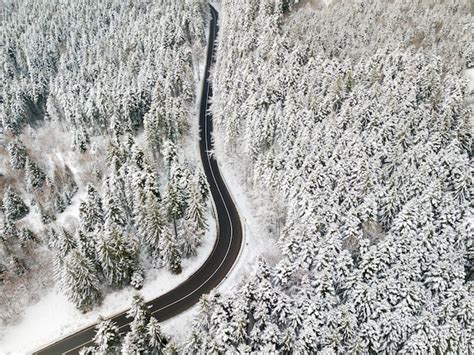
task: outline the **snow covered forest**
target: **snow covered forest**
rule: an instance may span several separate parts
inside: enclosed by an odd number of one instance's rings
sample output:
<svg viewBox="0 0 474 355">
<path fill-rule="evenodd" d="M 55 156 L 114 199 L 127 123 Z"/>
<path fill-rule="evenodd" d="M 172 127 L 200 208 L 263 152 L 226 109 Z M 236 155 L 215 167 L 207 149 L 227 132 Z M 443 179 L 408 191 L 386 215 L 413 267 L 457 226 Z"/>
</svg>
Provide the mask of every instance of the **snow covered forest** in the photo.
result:
<svg viewBox="0 0 474 355">
<path fill-rule="evenodd" d="M 164 332 L 137 291 L 127 315 L 131 322 L 126 334 L 110 319 L 98 324 L 92 346 L 81 350 L 82 354 L 132 353 L 199 354 L 242 353 L 329 354 L 474 354 L 474 263 L 472 105 L 465 71 L 473 68 L 472 5 L 469 0 L 220 0 L 216 60 L 212 68 L 212 110 L 216 157 L 236 167 L 281 255 L 278 260 L 260 257 L 251 274 L 227 293 L 218 289 L 202 297 L 185 341 Z M 83 313 L 96 309 L 107 295 L 130 286 L 140 291 L 151 269 L 180 274 L 183 259 L 195 256 L 207 230 L 211 216 L 209 187 L 199 161 L 196 105 L 206 52 L 209 9 L 206 0 L 0 0 L 0 325 L 4 328 L 20 318 L 23 310 L 55 286 Z"/>
<path fill-rule="evenodd" d="M 253 275 L 230 297 L 211 295 L 202 300 L 201 311 L 188 342 L 184 346 L 184 353 L 225 353 L 229 352 L 357 354 L 377 353 L 384 354 L 466 354 L 474 352 L 474 286 L 468 275 L 473 269 L 474 255 L 472 213 L 472 134 L 471 111 L 466 103 L 467 87 L 464 72 L 472 62 L 472 10 L 468 1 L 336 1 L 328 6 L 303 7 L 288 13 L 282 1 L 223 0 L 217 62 L 214 69 L 214 93 L 213 107 L 218 151 L 224 149 L 228 158 L 241 166 L 249 185 L 262 196 L 273 219 L 284 226 L 276 238 L 285 257 L 274 266 L 261 259 Z"/>
<path fill-rule="evenodd" d="M 149 268 L 165 268 L 175 273 L 181 272 L 181 259 L 195 254 L 207 227 L 208 209 L 208 186 L 195 154 L 187 154 L 194 118 L 195 88 L 200 79 L 199 68 L 205 57 L 208 4 L 204 1 L 136 1 L 110 0 L 98 1 L 2 0 L 0 4 L 0 70 L 1 159 L 0 193 L 3 197 L 0 244 L 0 325 L 18 318 L 25 306 L 38 298 L 55 283 L 79 309 L 85 312 L 98 305 L 106 293 L 131 285 L 140 290 Z"/>
</svg>

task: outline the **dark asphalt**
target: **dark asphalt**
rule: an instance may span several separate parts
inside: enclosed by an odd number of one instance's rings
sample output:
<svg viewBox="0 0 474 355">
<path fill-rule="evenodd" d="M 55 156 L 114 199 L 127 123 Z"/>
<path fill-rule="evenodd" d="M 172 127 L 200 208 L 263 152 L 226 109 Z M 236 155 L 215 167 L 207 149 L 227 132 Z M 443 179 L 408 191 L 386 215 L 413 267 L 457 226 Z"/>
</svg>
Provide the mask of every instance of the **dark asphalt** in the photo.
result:
<svg viewBox="0 0 474 355">
<path fill-rule="evenodd" d="M 213 149 L 213 143 L 211 138 L 212 130 L 212 118 L 209 112 L 209 100 L 212 96 L 212 87 L 208 80 L 210 67 L 214 59 L 213 55 L 218 28 L 217 24 L 218 12 L 211 6 L 212 19 L 210 23 L 210 33 L 204 84 L 202 90 L 202 99 L 200 111 L 200 150 L 203 167 L 217 211 L 218 225 L 218 234 L 216 243 L 212 252 L 201 268 L 176 288 L 165 294 L 149 302 L 151 314 L 160 321 L 164 321 L 183 312 L 198 302 L 201 296 L 209 292 L 219 284 L 229 272 L 238 256 L 242 241 L 242 227 L 237 210 L 222 178 L 216 161 L 208 152 Z M 95 324 L 36 352 L 35 354 L 77 354 L 82 347 L 90 345 L 95 333 Z M 125 312 L 111 318 L 120 328 L 120 332 L 127 332 L 130 320 L 125 316 Z M 49 322 L 46 318 L 43 322 Z"/>
</svg>

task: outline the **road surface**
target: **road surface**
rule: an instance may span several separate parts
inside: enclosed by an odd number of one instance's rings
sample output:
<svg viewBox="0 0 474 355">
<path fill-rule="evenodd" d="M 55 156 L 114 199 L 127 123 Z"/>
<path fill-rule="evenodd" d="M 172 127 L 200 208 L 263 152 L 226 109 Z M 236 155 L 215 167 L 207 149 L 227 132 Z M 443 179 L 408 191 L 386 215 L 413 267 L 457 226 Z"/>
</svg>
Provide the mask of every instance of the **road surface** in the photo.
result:
<svg viewBox="0 0 474 355">
<path fill-rule="evenodd" d="M 217 24 L 218 13 L 211 7 L 211 15 L 209 43 L 207 55 L 205 78 L 202 90 L 200 113 L 200 152 L 204 170 L 217 211 L 218 225 L 218 233 L 216 243 L 210 256 L 200 268 L 184 282 L 172 290 L 148 303 L 152 315 L 160 321 L 164 321 L 186 310 L 198 302 L 202 295 L 209 292 L 223 280 L 231 269 L 238 256 L 242 242 L 242 227 L 237 210 L 222 178 L 216 160 L 209 153 L 214 147 L 211 139 L 212 129 L 212 118 L 209 112 L 209 100 L 212 96 L 212 87 L 209 81 L 209 70 L 214 58 L 215 41 L 218 29 Z M 95 324 L 66 337 L 36 352 L 35 354 L 77 354 L 82 347 L 92 345 L 91 341 L 95 334 Z M 124 312 L 111 318 L 120 328 L 121 333 L 128 331 L 129 321 Z"/>
</svg>

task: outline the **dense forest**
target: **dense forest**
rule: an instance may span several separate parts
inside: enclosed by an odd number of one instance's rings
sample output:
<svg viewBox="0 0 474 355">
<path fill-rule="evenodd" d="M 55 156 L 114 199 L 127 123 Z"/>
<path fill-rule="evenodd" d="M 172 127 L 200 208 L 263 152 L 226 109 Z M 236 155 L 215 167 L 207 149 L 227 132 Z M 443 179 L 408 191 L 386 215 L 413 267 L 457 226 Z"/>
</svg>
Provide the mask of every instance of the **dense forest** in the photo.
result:
<svg viewBox="0 0 474 355">
<path fill-rule="evenodd" d="M 280 261 L 259 259 L 253 273 L 226 295 L 215 291 L 202 297 L 197 314 L 184 343 L 164 333 L 138 293 L 127 315 L 131 321 L 127 334 L 109 319 L 98 324 L 92 346 L 81 350 L 82 354 L 134 353 L 199 354 L 242 353 L 323 354 L 474 354 L 474 230 L 472 220 L 472 113 L 465 71 L 473 66 L 471 3 L 466 0 L 352 0 L 348 1 L 222 0 L 215 64 L 212 69 L 215 155 L 237 167 L 249 190 L 258 192 L 260 212 L 275 224 L 271 230 L 282 256 Z M 209 10 L 205 0 L 101 0 L 0 0 L 0 115 L 1 119 L 0 156 L 1 231 L 0 238 L 0 321 L 3 326 L 17 318 L 23 309 L 55 284 L 80 311 L 87 312 L 100 304 L 106 294 L 130 286 L 140 290 L 150 269 L 159 267 L 179 274 L 182 259 L 194 255 L 206 231 L 209 214 L 209 189 L 195 153 L 187 148 L 198 124 L 193 109 L 205 54 Z"/>
<path fill-rule="evenodd" d="M 80 310 L 87 311 L 98 305 L 105 294 L 128 285 L 140 289 L 149 268 L 166 268 L 175 273 L 181 272 L 181 259 L 195 254 L 207 227 L 208 207 L 208 189 L 206 180 L 196 159 L 185 152 L 186 140 L 190 138 L 196 96 L 195 88 L 200 79 L 199 68 L 204 59 L 209 8 L 205 1 L 133 1 L 111 0 L 98 1 L 1 0 L 0 63 L 0 113 L 3 130 L 1 156 L 2 233 L 0 237 L 0 317 L 2 324 L 16 318 L 26 304 L 37 298 L 54 282 Z"/>
<path fill-rule="evenodd" d="M 225 151 L 226 157 L 240 165 L 249 185 L 263 195 L 270 214 L 285 226 L 277 241 L 285 257 L 273 267 L 262 259 L 253 274 L 230 298 L 212 294 L 202 301 L 201 312 L 183 353 L 341 353 L 423 354 L 470 353 L 474 352 L 474 288 L 468 274 L 472 272 L 474 259 L 472 219 L 472 138 L 471 110 L 466 103 L 467 86 L 463 71 L 472 64 L 471 15 L 469 1 L 335 1 L 330 6 L 304 7 L 287 14 L 281 1 L 223 0 L 217 58 L 213 78 L 214 88 L 213 111 L 218 151 Z"/>
</svg>

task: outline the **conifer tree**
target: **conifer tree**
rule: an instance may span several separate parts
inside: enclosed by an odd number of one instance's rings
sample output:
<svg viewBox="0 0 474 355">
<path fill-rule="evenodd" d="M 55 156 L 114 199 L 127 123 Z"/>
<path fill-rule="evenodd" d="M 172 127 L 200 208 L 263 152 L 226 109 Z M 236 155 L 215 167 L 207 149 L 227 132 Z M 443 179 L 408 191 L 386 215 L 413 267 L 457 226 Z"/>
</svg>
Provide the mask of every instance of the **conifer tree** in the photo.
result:
<svg viewBox="0 0 474 355">
<path fill-rule="evenodd" d="M 181 255 L 180 255 L 177 242 L 173 235 L 170 232 L 168 228 L 165 228 L 161 236 L 160 241 L 160 245 L 161 257 L 164 263 L 168 268 L 168 269 L 174 273 L 181 273 Z"/>
<path fill-rule="evenodd" d="M 106 320 L 99 323 L 96 327 L 96 333 L 93 340 L 95 345 L 94 348 L 94 352 L 98 355 L 103 355 L 116 353 L 119 351 L 120 341 L 119 329 L 115 323 L 109 320 Z"/>
<path fill-rule="evenodd" d="M 25 182 L 27 187 L 29 191 L 33 191 L 39 188 L 41 188 L 46 180 L 46 175 L 39 167 L 36 163 L 29 158 L 27 158 L 25 164 Z"/>
<path fill-rule="evenodd" d="M 164 227 L 164 223 L 158 198 L 150 190 L 146 196 L 145 219 L 144 224 L 145 225 L 141 226 L 143 239 L 144 244 L 153 260 L 157 260 L 159 253 L 159 249 L 160 237 Z"/>
<path fill-rule="evenodd" d="M 121 286 L 129 283 L 138 260 L 138 256 L 136 248 L 133 242 L 127 241 L 121 231 L 113 225 L 104 238 L 98 241 L 98 258 L 105 277 L 109 284 L 115 286 Z"/>
<path fill-rule="evenodd" d="M 69 254 L 70 252 L 76 248 L 77 244 L 72 233 L 71 233 L 63 227 L 62 227 L 57 235 L 57 237 L 56 248 L 60 256 L 63 258 Z"/>
<path fill-rule="evenodd" d="M 94 237 L 90 234 L 86 233 L 85 231 L 78 227 L 75 234 L 75 241 L 77 248 L 81 253 L 83 255 L 90 260 L 95 264 L 97 264 L 96 247 L 96 241 Z"/>
<path fill-rule="evenodd" d="M 76 250 L 72 250 L 65 258 L 63 268 L 61 272 L 61 283 L 63 286 L 64 291 L 69 300 L 74 303 L 79 310 L 86 312 L 90 310 L 101 301 L 102 297 L 99 280 L 97 276 L 92 262 Z"/>
<path fill-rule="evenodd" d="M 131 307 L 127 313 L 127 317 L 133 318 L 130 324 L 130 331 L 126 335 L 122 347 L 122 353 L 130 354 L 131 353 L 144 353 L 149 351 L 147 344 L 147 325 L 151 316 L 143 299 L 140 295 L 135 295 L 133 298 Z"/>
<path fill-rule="evenodd" d="M 188 207 L 186 211 L 186 218 L 194 222 L 196 226 L 197 231 L 203 231 L 206 227 L 206 222 L 204 214 L 205 214 L 205 201 L 203 198 L 204 196 L 200 193 L 196 184 L 191 184 L 190 189 L 188 196 L 188 201 L 187 203 Z"/>
<path fill-rule="evenodd" d="M 9 186 L 6 191 L 3 198 L 3 206 L 5 215 L 7 219 L 11 221 L 15 221 L 24 217 L 29 213 L 29 208 L 24 202 L 18 194 L 13 187 Z"/>
<path fill-rule="evenodd" d="M 102 205 L 102 201 L 95 187 L 89 184 L 87 187 L 87 199 L 81 202 L 79 209 L 79 214 L 81 221 L 82 227 L 85 232 L 92 232 L 103 228 L 104 218 L 104 213 Z"/>
<path fill-rule="evenodd" d="M 10 142 L 8 146 L 9 158 L 10 165 L 15 169 L 24 169 L 26 164 L 26 161 L 28 157 L 28 152 L 27 154 L 26 148 L 22 143 L 21 141 L 17 140 L 18 141 L 14 141 Z"/>
<path fill-rule="evenodd" d="M 165 348 L 169 341 L 166 336 L 162 333 L 161 328 L 157 319 L 152 316 L 149 321 L 146 328 L 147 336 L 147 345 L 150 352 L 155 353 L 163 353 Z"/>
<path fill-rule="evenodd" d="M 178 220 L 184 216 L 185 210 L 184 199 L 177 186 L 171 183 L 170 182 L 167 186 L 164 197 L 164 204 L 167 212 L 168 220 L 173 223 L 175 238 L 178 238 L 178 231 L 177 224 Z"/>
</svg>

